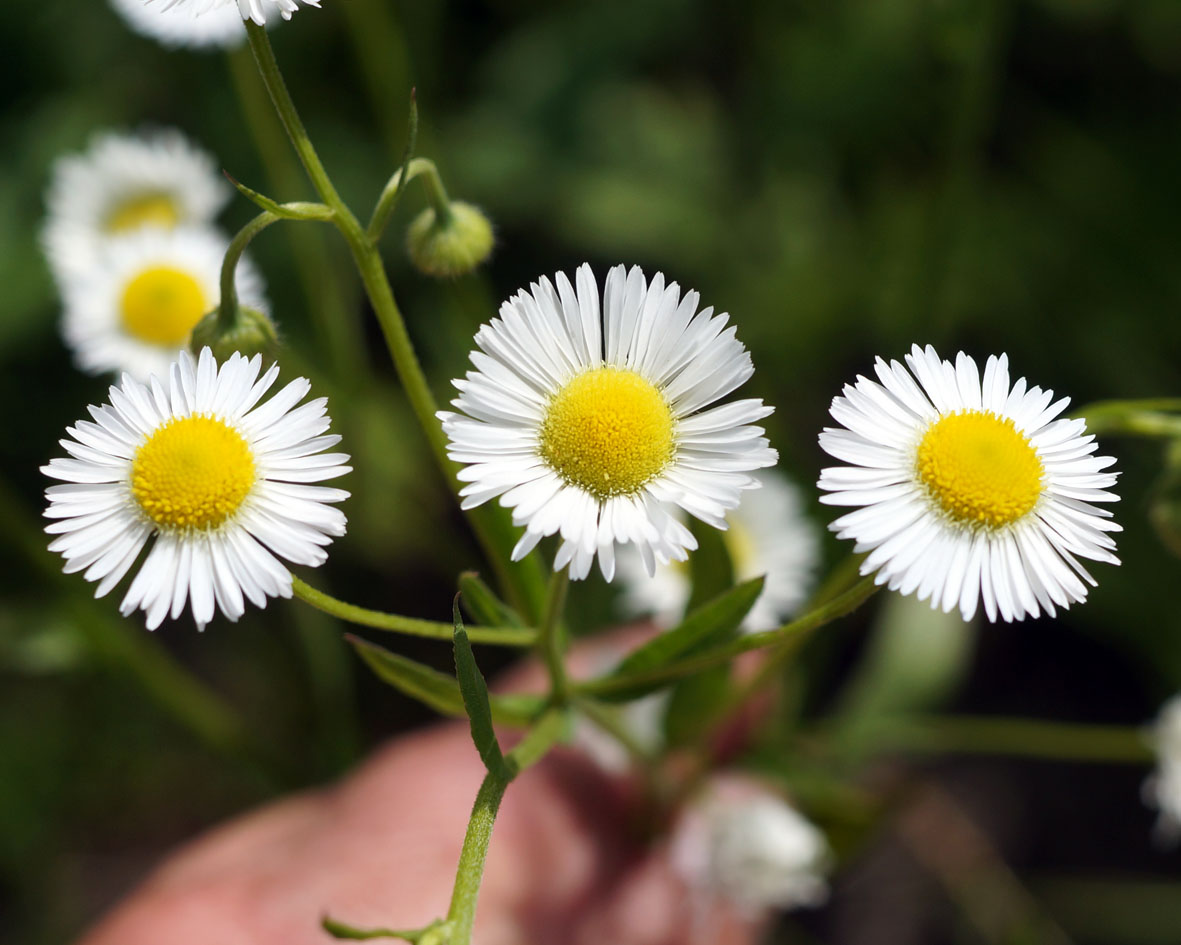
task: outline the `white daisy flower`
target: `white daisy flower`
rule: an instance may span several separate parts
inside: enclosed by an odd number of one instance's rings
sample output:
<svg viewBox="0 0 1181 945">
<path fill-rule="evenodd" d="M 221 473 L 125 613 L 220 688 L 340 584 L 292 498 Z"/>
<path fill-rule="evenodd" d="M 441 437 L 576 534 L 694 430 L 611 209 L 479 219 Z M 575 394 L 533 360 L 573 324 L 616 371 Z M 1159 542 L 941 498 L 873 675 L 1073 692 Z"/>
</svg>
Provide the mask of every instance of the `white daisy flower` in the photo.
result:
<svg viewBox="0 0 1181 945">
<path fill-rule="evenodd" d="M 219 367 L 207 347 L 197 362 L 185 351 L 171 366 L 167 386 L 154 376 L 147 386 L 124 374 L 121 385 L 110 387 L 110 404 L 88 408 L 94 422 L 79 421 L 60 442 L 71 458 L 54 458 L 41 472 L 66 483 L 47 488 L 49 533 L 60 535 L 49 547 L 66 558 L 65 571 L 99 582 L 95 597 L 105 596 L 128 571 L 150 538 L 155 540 L 119 607 L 124 616 L 144 609 L 149 630 L 158 626 L 167 614 L 176 620 L 188 601 L 199 629 L 211 620 L 216 607 L 233 622 L 244 613 L 244 599 L 264 608 L 268 596 L 291 597 L 291 575 L 275 556 L 314 568 L 326 559 L 325 545 L 345 532 L 345 516 L 330 504 L 347 499 L 347 491 L 309 484 L 335 478 L 349 471 L 347 454 L 321 452 L 339 442 L 339 435 L 325 435 L 330 424 L 323 397 L 296 407 L 311 387 L 304 377 L 291 382 L 260 406 L 255 406 L 277 378 L 277 364 L 260 377 L 261 359 L 234 355 Z"/>
<path fill-rule="evenodd" d="M 63 156 L 54 164 L 47 196 L 48 213 L 42 237 L 52 272 L 63 287 L 94 266 L 111 235 L 128 233 L 147 225 L 166 228 L 187 224 L 210 224 L 228 201 L 231 191 L 210 154 L 196 147 L 177 130 L 158 130 L 137 135 L 103 134 L 95 137 L 86 153 Z"/>
<path fill-rule="evenodd" d="M 731 775 L 716 777 L 704 795 L 689 807 L 675 826 L 670 846 L 670 858 L 673 868 L 689 886 L 705 894 L 725 899 L 750 918 L 757 918 L 768 909 L 789 909 L 823 904 L 828 894 L 826 875 L 832 858 L 825 836 L 783 798 L 750 778 Z"/>
<path fill-rule="evenodd" d="M 734 579 L 739 583 L 765 575 L 765 588 L 742 623 L 742 630 L 757 631 L 778 626 L 798 609 L 811 589 L 821 546 L 815 528 L 803 513 L 799 490 L 785 477 L 772 471 L 756 475 L 761 487 L 744 497 L 742 505 L 726 514 L 729 529 L 721 534 L 732 563 Z M 618 569 L 625 588 L 622 606 L 631 615 L 651 614 L 658 625 L 668 627 L 682 620 L 692 591 L 687 566 L 678 562 L 657 566 L 655 574 L 649 577 L 638 554 L 625 547 L 618 556 Z"/>
<path fill-rule="evenodd" d="M 133 31 L 169 47 L 185 47 L 197 49 L 225 49 L 237 47 L 245 41 L 246 35 L 243 25 L 243 18 L 232 4 L 218 7 L 200 15 L 188 6 L 166 7 L 160 2 L 145 3 L 145 0 L 110 0 L 111 5 Z M 279 14 L 277 8 L 262 11 L 270 24 L 276 22 Z"/>
<path fill-rule="evenodd" d="M 187 346 L 194 325 L 220 303 L 220 267 L 229 241 L 219 232 L 205 227 L 180 227 L 170 230 L 149 227 L 109 241 L 103 261 L 72 279 L 65 292 L 62 332 L 79 368 L 90 373 L 125 371 L 141 382 L 153 374 L 164 377 L 181 349 Z M 266 311 L 262 277 L 245 257 L 237 264 L 235 283 L 240 302 Z"/>
<path fill-rule="evenodd" d="M 746 381 L 754 371 L 749 354 L 726 325 L 729 316 L 697 309 L 699 297 L 656 275 L 649 286 L 639 268 L 614 267 L 607 276 L 602 307 L 591 268 L 585 264 L 576 271 L 576 290 L 562 273 L 552 282 L 544 278 L 502 305 L 499 317 L 479 329 L 471 360 L 476 369 L 454 383 L 461 395 L 451 403 L 464 413 L 440 412 L 453 460 L 469 465 L 459 473 L 465 509 L 498 497 L 526 530 L 513 552 L 514 561 L 526 555 L 544 536 L 561 533 L 554 570 L 569 566 L 572 579 L 585 578 L 597 553 L 604 578 L 613 579 L 616 546 L 635 542 L 651 574 L 657 561 L 684 560 L 697 542 L 675 513 L 677 506 L 718 528 L 726 529 L 725 513 L 739 504 L 742 491 L 758 487 L 749 471 L 774 464 L 778 457 L 754 422 L 773 412 L 759 400 L 744 400 L 705 409 Z"/>
<path fill-rule="evenodd" d="M 1056 419 L 1070 401 L 1019 380 L 1010 385 L 1007 356 L 989 356 L 982 379 L 972 358 L 959 352 L 955 364 L 941 360 L 933 348 L 915 345 L 903 364 L 877 359 L 875 369 L 880 384 L 861 376 L 832 402 L 831 413 L 844 429 L 826 428 L 819 438 L 823 450 L 850 465 L 823 469 L 819 482 L 826 504 L 862 507 L 831 523 L 839 537 L 855 539 L 855 552 L 870 552 L 860 568 L 863 575 L 878 571 L 876 581 L 948 611 L 958 606 L 965 621 L 971 619 L 982 596 L 987 619 L 1018 620 L 1083 601 L 1093 580 L 1077 557 L 1118 564 L 1110 532 L 1120 531 L 1108 512 L 1090 503 L 1118 501 L 1108 490 L 1118 474 L 1105 471 L 1115 459 L 1092 456 L 1097 447 L 1081 419 Z"/>
<path fill-rule="evenodd" d="M 1152 729 L 1150 738 L 1157 755 L 1158 767 L 1143 785 L 1143 795 L 1145 802 L 1160 812 L 1155 828 L 1156 838 L 1165 846 L 1174 846 L 1181 837 L 1181 695 L 1173 697 L 1164 704 Z"/>
<path fill-rule="evenodd" d="M 319 0 L 143 0 L 143 2 L 156 5 L 165 9 L 177 9 L 189 11 L 198 16 L 236 4 L 242 21 L 251 20 L 260 26 L 265 26 L 268 18 L 277 10 L 284 20 L 289 20 L 294 12 L 298 10 L 301 3 L 318 8 L 320 4 Z"/>
</svg>

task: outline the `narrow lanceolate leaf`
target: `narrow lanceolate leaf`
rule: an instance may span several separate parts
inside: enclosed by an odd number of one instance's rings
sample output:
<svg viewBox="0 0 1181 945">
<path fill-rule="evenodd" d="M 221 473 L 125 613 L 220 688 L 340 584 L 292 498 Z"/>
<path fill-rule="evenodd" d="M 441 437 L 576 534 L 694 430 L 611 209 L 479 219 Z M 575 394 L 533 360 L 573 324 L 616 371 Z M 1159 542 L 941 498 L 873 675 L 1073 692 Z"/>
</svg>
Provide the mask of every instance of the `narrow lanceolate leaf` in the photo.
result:
<svg viewBox="0 0 1181 945">
<path fill-rule="evenodd" d="M 458 682 L 452 677 L 415 661 L 352 635 L 346 635 L 346 639 L 378 677 L 400 691 L 445 715 L 458 718 L 466 717 L 467 713 Z M 520 728 L 527 727 L 545 706 L 541 697 L 523 695 L 493 697 L 490 701 L 491 716 L 495 723 Z"/>
<path fill-rule="evenodd" d="M 507 780 L 516 772 L 510 770 L 502 753 L 494 731 L 490 701 L 485 681 L 478 667 L 460 616 L 459 604 L 460 594 L 453 601 L 454 645 L 456 672 L 463 703 L 470 721 L 472 739 L 488 771 Z"/>
<path fill-rule="evenodd" d="M 671 664 L 679 658 L 697 652 L 724 641 L 736 630 L 761 593 L 764 579 L 760 577 L 743 583 L 719 595 L 689 615 L 679 626 L 659 635 L 631 652 L 610 676 L 614 678 L 624 678 L 633 674 L 638 675 Z M 631 700 L 661 687 L 661 684 L 641 683 L 636 686 L 613 691 L 607 698 L 619 700 Z"/>
<path fill-rule="evenodd" d="M 474 571 L 461 573 L 459 580 L 459 586 L 464 606 L 477 623 L 493 627 L 524 627 L 524 623 L 516 611 L 500 600 L 492 589 Z"/>
<path fill-rule="evenodd" d="M 254 190 L 237 180 L 228 173 L 223 171 L 224 175 L 239 192 L 258 207 L 285 219 L 310 219 L 327 220 L 333 216 L 333 211 L 326 205 L 321 203 L 303 202 L 282 204 Z"/>
</svg>

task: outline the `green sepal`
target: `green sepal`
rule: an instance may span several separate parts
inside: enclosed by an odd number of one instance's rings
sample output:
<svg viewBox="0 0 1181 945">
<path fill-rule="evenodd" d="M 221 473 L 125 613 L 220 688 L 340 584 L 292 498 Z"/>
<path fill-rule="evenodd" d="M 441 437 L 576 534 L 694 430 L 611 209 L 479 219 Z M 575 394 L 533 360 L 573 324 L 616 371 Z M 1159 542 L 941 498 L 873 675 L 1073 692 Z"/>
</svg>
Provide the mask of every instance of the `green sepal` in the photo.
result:
<svg viewBox="0 0 1181 945">
<path fill-rule="evenodd" d="M 516 773 L 515 766 L 510 767 L 503 756 L 493 728 L 491 705 L 486 683 L 473 654 L 470 642 L 463 626 L 459 605 L 460 596 L 458 592 L 453 600 L 454 642 L 454 654 L 457 678 L 464 706 L 470 721 L 472 739 L 487 770 L 491 773 L 505 780 L 510 780 Z"/>
<path fill-rule="evenodd" d="M 458 718 L 468 717 L 457 679 L 351 634 L 346 634 L 346 639 L 378 677 L 407 695 L 445 715 Z M 496 724 L 520 728 L 527 727 L 544 708 L 545 700 L 540 697 L 521 694 L 491 697 L 490 702 L 491 717 Z"/>
<path fill-rule="evenodd" d="M 737 628 L 762 592 L 764 580 L 761 576 L 737 586 L 719 595 L 694 611 L 677 627 L 659 635 L 631 652 L 609 676 L 615 678 L 644 673 L 673 663 L 679 658 L 705 649 L 725 641 Z M 635 686 L 603 694 L 601 698 L 613 701 L 629 701 L 661 688 L 666 684 L 639 683 Z"/>
<path fill-rule="evenodd" d="M 223 170 L 224 177 L 246 198 L 263 210 L 285 219 L 306 220 L 329 220 L 333 215 L 333 211 L 326 204 L 315 202 L 304 202 L 280 203 L 248 187 Z"/>
<path fill-rule="evenodd" d="M 464 606 L 478 624 L 500 627 L 525 627 L 524 622 L 516 611 L 498 598 L 494 591 L 480 578 L 477 572 L 470 571 L 461 573 L 458 583 Z"/>
</svg>

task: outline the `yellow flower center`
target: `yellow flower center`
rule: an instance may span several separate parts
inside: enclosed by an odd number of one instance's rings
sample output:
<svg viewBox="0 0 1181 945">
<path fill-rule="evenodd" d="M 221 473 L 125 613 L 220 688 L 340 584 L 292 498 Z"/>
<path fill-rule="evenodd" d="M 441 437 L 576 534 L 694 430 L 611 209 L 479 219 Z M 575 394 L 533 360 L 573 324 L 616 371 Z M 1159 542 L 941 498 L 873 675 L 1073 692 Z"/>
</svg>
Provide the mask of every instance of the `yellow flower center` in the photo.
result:
<svg viewBox="0 0 1181 945">
<path fill-rule="evenodd" d="M 551 399 L 540 431 L 540 451 L 543 458 L 565 481 L 582 488 L 599 499 L 634 493 L 659 474 L 672 458 L 675 447 L 673 414 L 657 387 L 630 370 L 602 367 L 579 374 Z"/>
<path fill-rule="evenodd" d="M 186 342 L 194 326 L 211 307 L 200 284 L 194 276 L 182 270 L 163 265 L 146 269 L 136 275 L 125 287 L 121 301 L 121 316 L 124 329 L 135 338 L 153 344 L 178 348 Z"/>
<path fill-rule="evenodd" d="M 990 411 L 970 410 L 942 417 L 927 430 L 918 448 L 917 469 L 920 479 L 943 510 L 956 521 L 969 525 L 997 528 L 1019 520 L 1034 508 L 1042 492 L 1043 465 L 1029 439 L 1017 430 L 1012 419 L 1000 417 Z"/>
<path fill-rule="evenodd" d="M 180 220 L 180 212 L 175 202 L 169 195 L 160 193 L 147 193 L 130 198 L 112 208 L 104 222 L 105 229 L 111 233 L 125 232 L 149 225 L 156 225 L 168 228 L 176 227 Z"/>
<path fill-rule="evenodd" d="M 132 493 L 141 508 L 159 526 L 177 529 L 212 529 L 220 525 L 236 512 L 252 489 L 256 479 L 253 456 L 244 438 L 234 429 L 218 419 L 199 414 L 170 420 L 156 430 L 136 452 L 131 471 Z"/>
</svg>

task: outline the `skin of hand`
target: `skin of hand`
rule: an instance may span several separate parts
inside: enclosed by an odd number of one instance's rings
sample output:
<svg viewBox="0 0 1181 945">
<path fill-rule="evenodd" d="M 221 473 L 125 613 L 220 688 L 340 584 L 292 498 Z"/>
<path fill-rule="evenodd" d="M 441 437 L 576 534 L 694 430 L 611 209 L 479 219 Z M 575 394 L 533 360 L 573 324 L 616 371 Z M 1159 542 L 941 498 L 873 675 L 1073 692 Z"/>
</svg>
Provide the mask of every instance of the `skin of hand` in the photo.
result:
<svg viewBox="0 0 1181 945">
<path fill-rule="evenodd" d="M 277 801 L 214 829 L 170 856 L 146 881 L 77 943 L 81 945 L 319 945 L 334 941 L 319 925 L 325 914 L 355 927 L 416 928 L 446 914 L 469 813 L 484 771 L 464 723 L 446 723 L 393 740 L 337 785 Z M 472 939 L 475 945 L 687 945 L 698 942 L 745 944 L 757 941 L 760 923 L 750 923 L 715 898 L 687 888 L 668 864 L 666 844 L 641 845 L 634 828 L 636 792 L 626 779 L 606 774 L 577 752 L 560 747 L 510 784 L 494 827 Z M 540 675 L 534 666 L 517 672 L 507 688 L 537 688 Z M 596 658 L 584 651 L 576 663 L 591 664 Z"/>
</svg>

